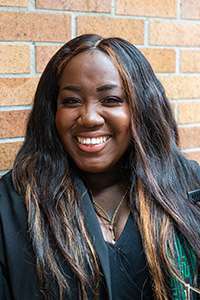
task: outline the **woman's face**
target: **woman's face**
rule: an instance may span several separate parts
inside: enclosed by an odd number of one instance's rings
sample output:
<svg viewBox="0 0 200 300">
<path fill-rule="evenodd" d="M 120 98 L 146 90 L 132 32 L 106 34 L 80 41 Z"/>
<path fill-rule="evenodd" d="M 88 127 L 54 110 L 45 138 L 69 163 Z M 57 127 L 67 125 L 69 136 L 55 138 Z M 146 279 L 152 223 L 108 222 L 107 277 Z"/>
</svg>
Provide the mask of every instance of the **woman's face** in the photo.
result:
<svg viewBox="0 0 200 300">
<path fill-rule="evenodd" d="M 122 84 L 118 71 L 110 59 L 107 55 L 98 50 L 91 50 L 79 54 L 70 60 L 63 71 L 59 84 L 59 92 L 57 102 L 57 109 L 55 122 L 58 133 L 65 150 L 70 156 L 81 171 L 93 173 L 104 172 L 112 169 L 126 151 L 129 144 L 130 136 L 130 114 Z"/>
</svg>

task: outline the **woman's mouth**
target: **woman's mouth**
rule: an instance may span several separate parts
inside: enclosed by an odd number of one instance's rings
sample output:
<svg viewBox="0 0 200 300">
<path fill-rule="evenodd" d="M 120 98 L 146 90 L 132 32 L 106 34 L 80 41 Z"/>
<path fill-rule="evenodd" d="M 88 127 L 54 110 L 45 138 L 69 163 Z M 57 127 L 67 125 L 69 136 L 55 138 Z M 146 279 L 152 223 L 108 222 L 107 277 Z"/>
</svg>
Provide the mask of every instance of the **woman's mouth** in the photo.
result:
<svg viewBox="0 0 200 300">
<path fill-rule="evenodd" d="M 85 152 L 97 152 L 102 150 L 105 146 L 108 141 L 108 140 L 112 137 L 107 135 L 107 136 L 92 137 L 88 137 L 76 136 L 77 146 L 78 144 L 79 149 Z"/>
</svg>

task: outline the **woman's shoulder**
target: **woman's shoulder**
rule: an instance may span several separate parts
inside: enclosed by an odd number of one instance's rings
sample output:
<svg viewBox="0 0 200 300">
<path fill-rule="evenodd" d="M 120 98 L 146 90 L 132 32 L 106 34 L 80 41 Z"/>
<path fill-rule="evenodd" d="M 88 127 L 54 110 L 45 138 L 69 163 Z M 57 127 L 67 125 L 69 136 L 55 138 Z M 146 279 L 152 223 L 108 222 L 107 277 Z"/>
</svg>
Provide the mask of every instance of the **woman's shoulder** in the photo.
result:
<svg viewBox="0 0 200 300">
<path fill-rule="evenodd" d="M 10 195 L 14 189 L 12 182 L 12 171 L 10 171 L 8 172 L 0 178 L 0 209 L 1 207 L 5 202 L 5 199 L 9 197 L 9 193 Z"/>
<path fill-rule="evenodd" d="M 189 177 L 191 174 L 191 177 L 189 178 L 193 187 L 193 188 L 188 191 L 188 197 L 192 202 L 197 203 L 195 202 L 200 202 L 200 165 L 197 161 L 191 160 L 189 160 L 188 163 L 188 165 L 190 169 L 191 173 L 189 173 Z"/>
<path fill-rule="evenodd" d="M 189 164 L 193 170 L 195 172 L 196 172 L 199 177 L 200 177 L 200 165 L 197 161 L 193 160 L 189 160 L 189 162 L 188 160 Z"/>
<path fill-rule="evenodd" d="M 0 178 L 0 194 L 3 190 L 4 192 L 4 189 L 14 189 L 12 178 L 12 170 L 10 170 L 1 177 Z"/>
<path fill-rule="evenodd" d="M 12 170 L 11 170 L 6 173 L 1 177 L 0 178 L 0 187 L 4 186 L 6 184 L 12 184 Z"/>
<path fill-rule="evenodd" d="M 12 179 L 12 171 L 8 171 L 7 173 L 0 178 L 0 204 L 2 204 L 3 203 L 5 198 L 8 197 L 14 193 L 15 194 L 16 192 L 14 188 L 13 182 Z"/>
<path fill-rule="evenodd" d="M 0 180 L 0 217 L 4 218 L 12 213 L 17 214 L 21 214 L 22 211 L 24 211 L 24 204 L 23 197 L 15 190 L 12 178 L 12 171 L 9 171 L 9 172 L 2 176 Z"/>
</svg>

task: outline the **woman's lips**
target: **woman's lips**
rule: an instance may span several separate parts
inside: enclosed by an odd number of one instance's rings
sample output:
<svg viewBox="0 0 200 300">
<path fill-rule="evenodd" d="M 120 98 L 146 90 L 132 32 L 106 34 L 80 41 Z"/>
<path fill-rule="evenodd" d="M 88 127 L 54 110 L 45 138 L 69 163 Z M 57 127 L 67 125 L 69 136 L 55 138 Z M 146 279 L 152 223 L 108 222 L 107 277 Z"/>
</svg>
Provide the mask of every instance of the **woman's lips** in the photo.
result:
<svg viewBox="0 0 200 300">
<path fill-rule="evenodd" d="M 98 152 L 102 150 L 110 139 L 110 136 L 106 136 L 92 137 L 85 137 L 77 136 L 76 139 L 76 143 L 78 147 L 81 151 L 88 152 Z"/>
</svg>

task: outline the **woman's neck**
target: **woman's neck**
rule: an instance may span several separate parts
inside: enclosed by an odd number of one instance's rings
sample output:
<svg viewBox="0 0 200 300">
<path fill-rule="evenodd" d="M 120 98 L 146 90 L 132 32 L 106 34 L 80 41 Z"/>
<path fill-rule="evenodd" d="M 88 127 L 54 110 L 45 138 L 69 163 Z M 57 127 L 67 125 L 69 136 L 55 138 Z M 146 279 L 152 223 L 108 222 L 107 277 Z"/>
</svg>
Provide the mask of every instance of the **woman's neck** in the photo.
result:
<svg viewBox="0 0 200 300">
<path fill-rule="evenodd" d="M 82 173 L 82 175 L 88 187 L 93 193 L 97 193 L 101 191 L 117 185 L 123 185 L 128 183 L 128 172 L 126 171 L 123 172 L 121 169 L 117 168 L 112 168 L 114 169 L 105 172 L 99 173 Z"/>
</svg>

